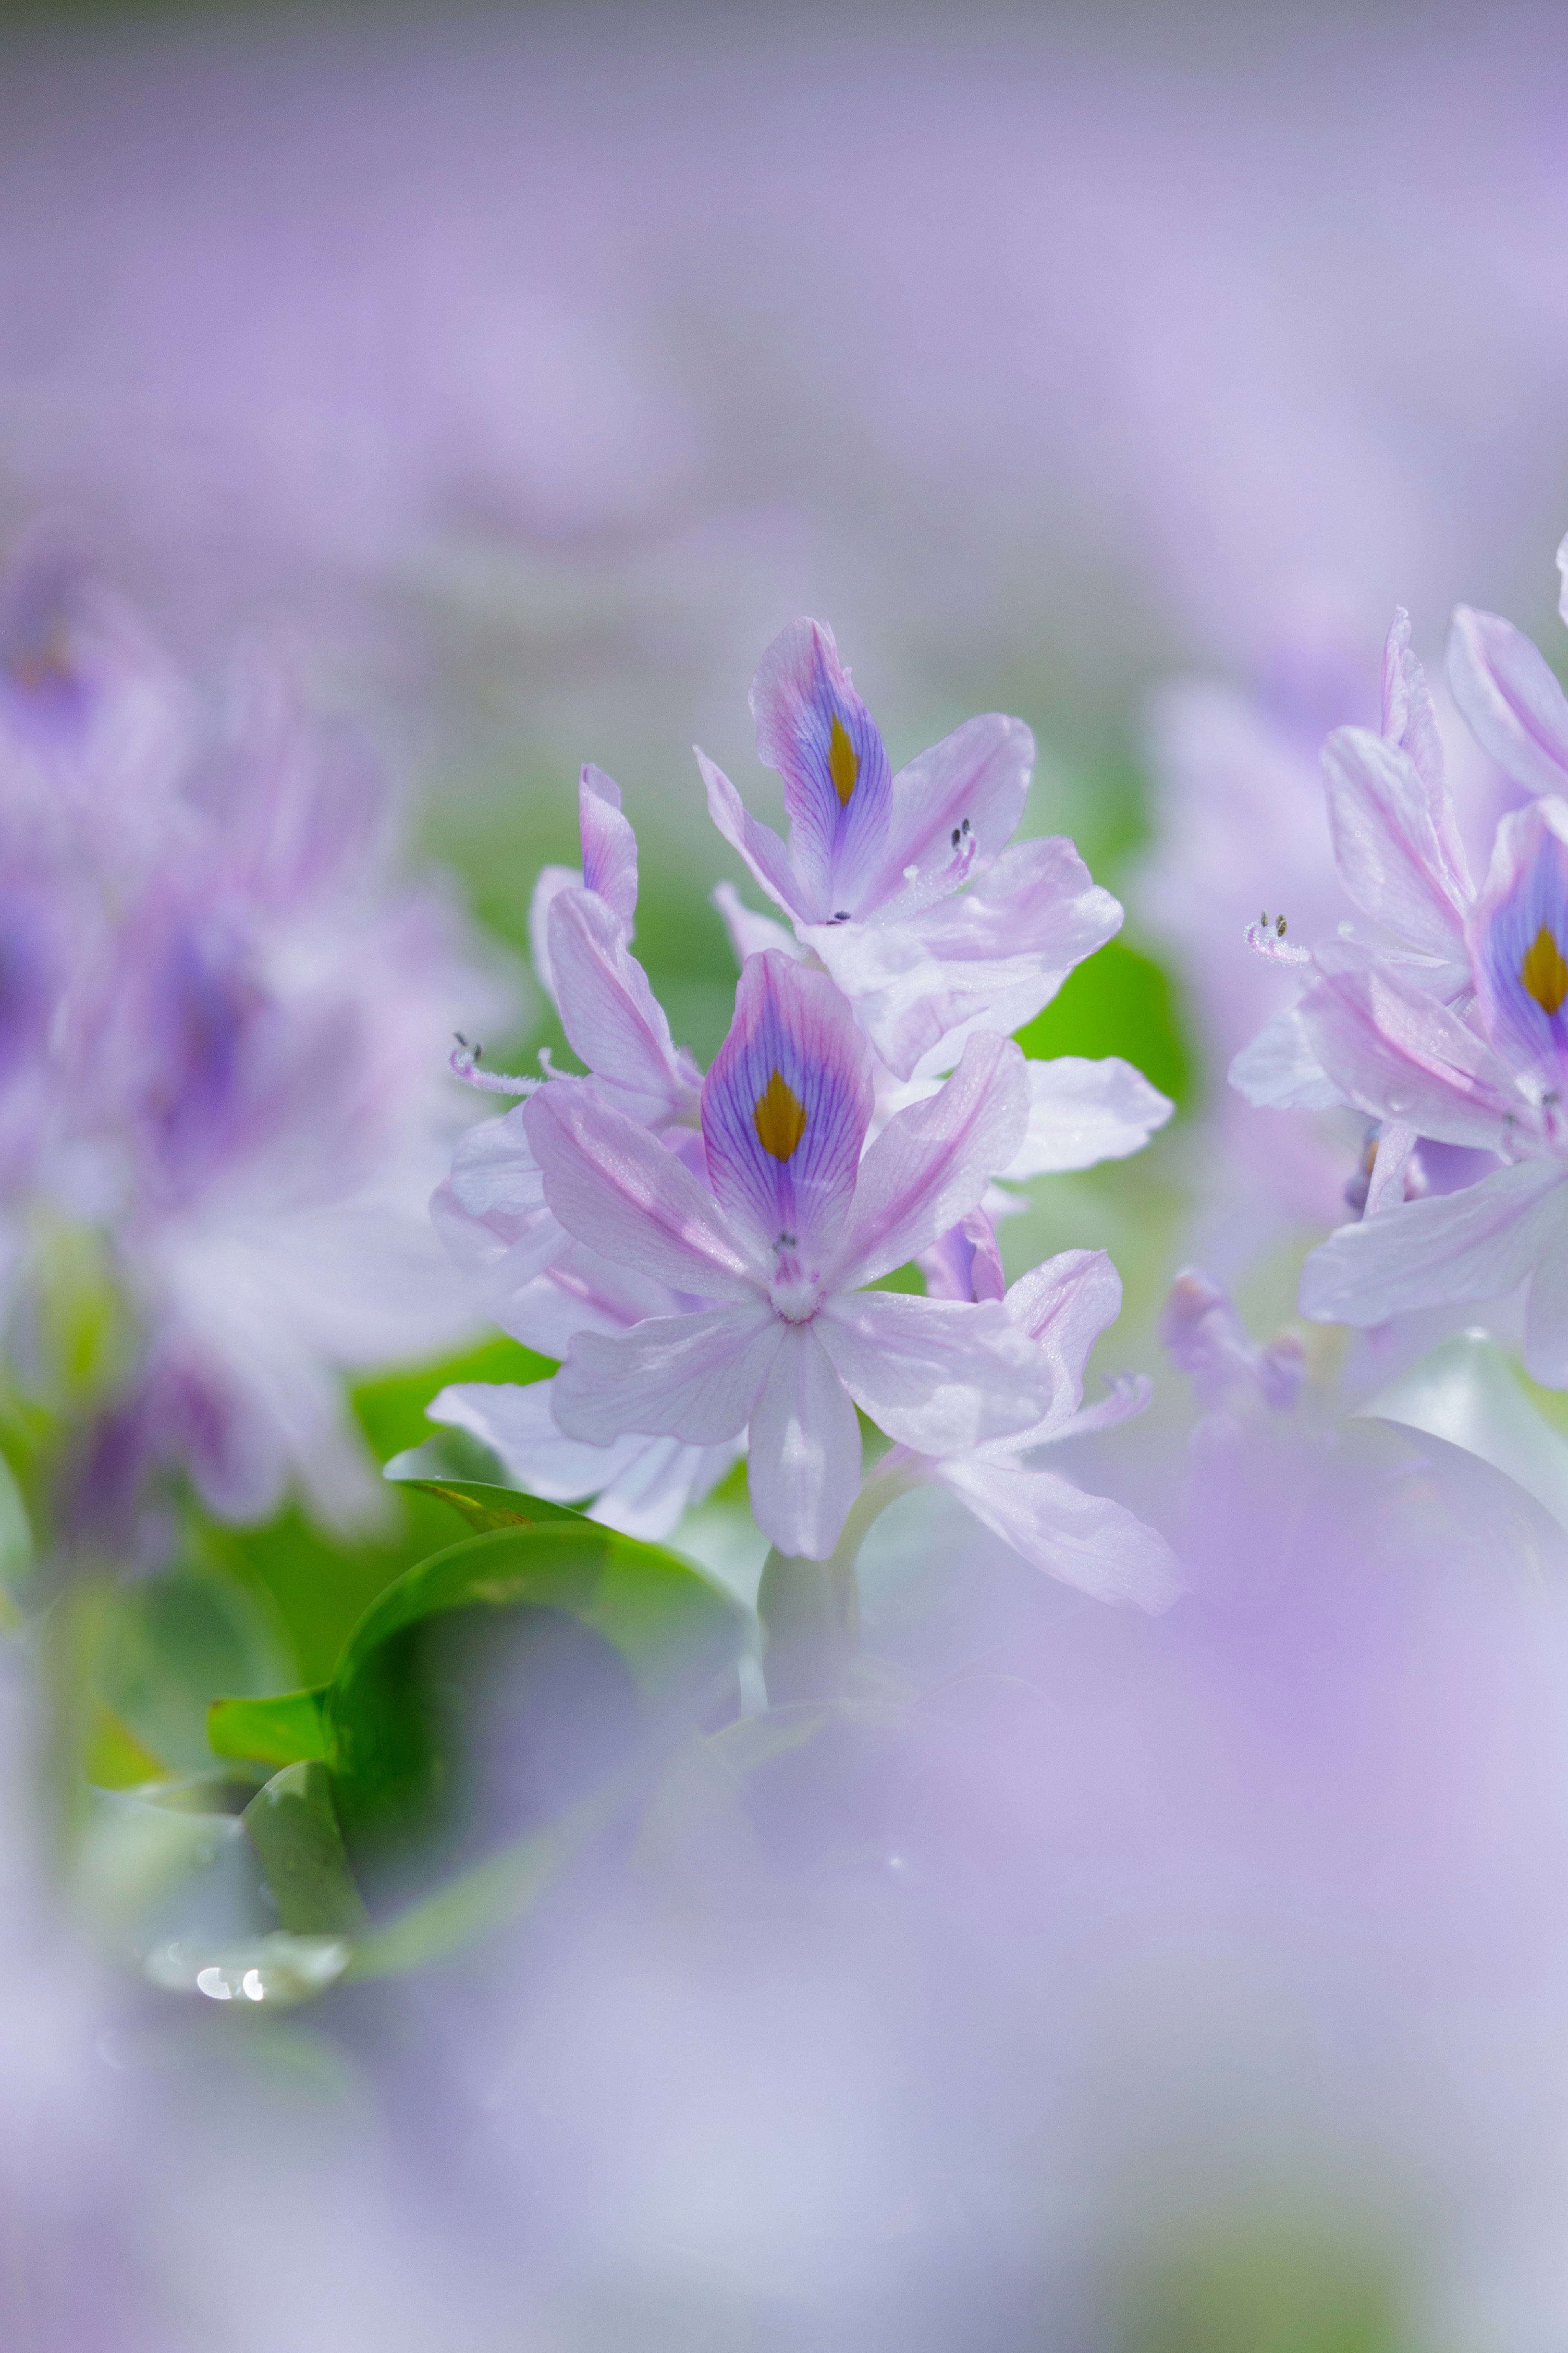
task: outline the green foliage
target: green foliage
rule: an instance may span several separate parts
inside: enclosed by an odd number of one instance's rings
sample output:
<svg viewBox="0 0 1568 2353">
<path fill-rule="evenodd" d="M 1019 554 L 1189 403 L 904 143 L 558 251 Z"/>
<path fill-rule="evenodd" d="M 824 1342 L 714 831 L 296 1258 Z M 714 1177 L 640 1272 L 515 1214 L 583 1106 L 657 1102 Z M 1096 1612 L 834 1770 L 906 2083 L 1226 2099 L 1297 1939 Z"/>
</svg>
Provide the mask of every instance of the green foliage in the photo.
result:
<svg viewBox="0 0 1568 2353">
<path fill-rule="evenodd" d="M 360 1539 L 326 1533 L 295 1506 L 259 1530 L 204 1529 L 203 1552 L 266 1592 L 293 1650 L 291 1679 L 306 1684 L 326 1682 L 352 1630 L 377 1596 L 403 1573 L 449 1541 L 451 1522 L 445 1504 L 417 1488 L 388 1484 L 383 1526 Z M 458 1381 L 532 1381 L 553 1371 L 553 1364 L 508 1339 L 500 1339 L 441 1364 L 397 1373 L 361 1384 L 353 1394 L 353 1409 L 378 1461 L 421 1445 L 431 1434 L 425 1409 L 442 1388 Z"/>
<path fill-rule="evenodd" d="M 678 1557 L 525 1494 L 476 1483 L 436 1487 L 461 1514 L 500 1522 L 405 1571 L 372 1603 L 324 1690 L 214 1702 L 208 1721 L 216 1752 L 284 1767 L 245 1808 L 241 1821 L 287 1937 L 337 1940 L 317 1956 L 279 1947 L 257 1958 L 251 1939 L 231 1935 L 209 1967 L 237 1972 L 236 1985 L 276 1983 L 289 2000 L 336 1978 L 352 1950 L 354 1975 L 382 1975 L 435 1959 L 531 1901 L 647 1787 L 657 1756 L 714 1704 L 748 1638 L 746 1615 L 718 1588 Z"/>
<path fill-rule="evenodd" d="M 1026 1056 L 1043 1060 L 1068 1054 L 1097 1059 L 1116 1054 L 1133 1064 L 1154 1085 L 1182 1106 L 1189 1099 L 1193 1079 L 1193 1062 L 1182 1015 L 1171 982 L 1159 964 L 1117 937 L 1072 972 L 1049 1007 L 1016 1034 Z"/>
<path fill-rule="evenodd" d="M 291 1934 L 357 1937 L 368 1923 L 363 1905 L 351 1875 L 323 1764 L 298 1761 L 275 1775 L 247 1805 L 241 1818 L 273 1895 L 282 1929 Z"/>
<path fill-rule="evenodd" d="M 323 1691 L 321 1687 L 260 1698 L 215 1698 L 207 1711 L 207 1736 L 213 1753 L 221 1756 L 289 1767 L 300 1762 L 323 1760 L 327 1754 L 327 1733 L 321 1709 Z"/>
<path fill-rule="evenodd" d="M 555 1523 L 478 1535 L 422 1565 L 384 1595 L 357 1630 L 325 1699 L 334 1794 L 355 1866 L 396 1894 L 419 1886 L 433 1857 L 470 1856 L 576 1802 L 595 1779 L 618 1767 L 670 1718 L 698 1711 L 741 1650 L 745 1620 L 730 1599 L 675 1556 L 561 1511 Z"/>
<path fill-rule="evenodd" d="M 1237 2216 L 1228 2230 L 1193 2228 L 1165 2257 L 1140 2267 L 1121 2293 L 1120 2325 L 1112 2340 L 1119 2353 L 1395 2353 L 1406 2341 L 1392 2286 L 1394 2268 L 1352 2223 L 1336 2230 L 1305 2211 L 1289 2219 Z"/>
</svg>

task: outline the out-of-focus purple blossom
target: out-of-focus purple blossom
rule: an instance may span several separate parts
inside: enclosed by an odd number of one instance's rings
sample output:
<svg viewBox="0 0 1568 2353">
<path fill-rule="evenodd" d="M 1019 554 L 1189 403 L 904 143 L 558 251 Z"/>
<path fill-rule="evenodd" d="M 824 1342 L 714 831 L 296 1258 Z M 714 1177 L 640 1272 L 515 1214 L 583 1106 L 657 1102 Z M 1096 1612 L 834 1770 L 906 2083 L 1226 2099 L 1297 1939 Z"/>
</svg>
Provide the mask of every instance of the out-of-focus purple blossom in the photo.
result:
<svg viewBox="0 0 1568 2353">
<path fill-rule="evenodd" d="M 801 945 L 833 976 L 881 1060 L 902 1081 L 951 1070 L 966 1038 L 980 1029 L 1011 1033 L 1041 1011 L 1076 965 L 1114 935 L 1122 916 L 1117 902 L 1095 884 L 1066 838 L 1012 844 L 1034 763 L 1034 738 L 1022 723 L 994 713 L 970 721 L 893 776 L 880 733 L 839 660 L 833 635 L 819 623 L 802 619 L 779 635 L 763 656 L 750 691 L 760 758 L 783 775 L 790 843 L 751 817 L 728 776 L 699 753 L 711 818 L 765 892 L 790 920 Z"/>
<path fill-rule="evenodd" d="M 1177 1275 L 1162 1317 L 1161 1337 L 1177 1368 L 1191 1377 L 1205 1408 L 1211 1410 L 1237 1392 L 1253 1392 L 1271 1409 L 1281 1410 L 1295 1403 L 1303 1375 L 1304 1359 L 1300 1343 L 1289 1333 L 1260 1345 L 1250 1341 L 1228 1295 L 1198 1269 L 1186 1269 Z"/>
<path fill-rule="evenodd" d="M 1542 499 L 1554 494 L 1568 323 L 1556 261 L 1565 233 L 1550 91 L 1561 28 L 1529 5 L 1435 26 L 1396 5 L 1370 12 L 1351 44 L 1331 16 L 1237 29 L 1226 10 L 1192 7 L 1168 45 L 1160 24 L 1053 11 L 889 24 L 879 9 L 838 11 L 832 25 L 651 10 L 608 45 L 593 19 L 417 11 L 365 39 L 329 16 L 133 26 L 12 44 L 0 130 L 5 213 L 28 225 L 4 257 L 4 470 L 15 502 L 73 501 L 142 558 L 181 550 L 172 596 L 194 617 L 297 589 L 357 652 L 366 600 L 446 681 L 577 717 L 588 697 L 713 694 L 769 617 L 837 588 L 838 608 L 885 647 L 900 706 L 924 702 L 933 668 L 1026 653 L 1079 712 L 1172 662 L 1252 666 L 1304 602 L 1333 603 L 1369 629 L 1412 577 L 1446 606 L 1468 582 L 1522 580 Z"/>
<path fill-rule="evenodd" d="M 500 1010 L 505 992 L 475 965 L 447 899 L 396 881 L 387 789 L 363 746 L 309 727 L 284 677 L 258 654 L 240 664 L 224 709 L 209 717 L 102 586 L 42 542 L 12 576 L 0 681 L 0 833 L 8 881 L 0 922 L 0 1208 L 4 1317 L 12 1377 L 72 1410 L 48 1337 L 63 1252 L 89 1235 L 123 1335 L 86 1400 L 104 1415 L 82 1510 L 112 1520 L 159 1462 L 178 1462 L 224 1516 L 263 1516 L 295 1481 L 330 1518 L 363 1514 L 379 1496 L 340 1394 L 344 1372 L 426 1355 L 471 1330 L 473 1312 L 432 1247 L 419 1202 L 455 1121 L 441 1047 L 454 1019 Z"/>
</svg>

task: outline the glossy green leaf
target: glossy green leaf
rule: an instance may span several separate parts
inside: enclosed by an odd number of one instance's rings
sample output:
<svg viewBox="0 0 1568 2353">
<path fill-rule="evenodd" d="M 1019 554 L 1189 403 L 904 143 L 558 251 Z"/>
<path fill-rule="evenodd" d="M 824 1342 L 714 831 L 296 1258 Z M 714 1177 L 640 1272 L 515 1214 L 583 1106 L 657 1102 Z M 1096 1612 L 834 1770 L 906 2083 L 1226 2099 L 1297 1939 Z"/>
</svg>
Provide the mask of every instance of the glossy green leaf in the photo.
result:
<svg viewBox="0 0 1568 2353">
<path fill-rule="evenodd" d="M 295 1935 L 357 1937 L 367 1925 L 367 1914 L 350 1871 L 324 1764 L 293 1763 L 273 1777 L 247 1805 L 241 1818 L 276 1905 L 282 1929 Z"/>
<path fill-rule="evenodd" d="M 584 1515 L 563 1505 L 550 1504 L 504 1486 L 478 1481 L 444 1478 L 420 1478 L 403 1481 L 415 1491 L 436 1498 L 454 1508 L 476 1534 L 490 1533 L 499 1529 L 544 1525 L 551 1522 L 582 1523 Z"/>
<path fill-rule="evenodd" d="M 352 1638 L 324 1702 L 335 1801 L 352 1863 L 375 1902 L 426 1894 L 437 1875 L 467 1868 L 563 1819 L 627 1767 L 668 1725 L 697 1715 L 744 1647 L 748 1620 L 728 1595 L 675 1556 L 560 1510 L 552 1521 L 476 1535 L 406 1574 L 374 1604 Z"/>
<path fill-rule="evenodd" d="M 323 1691 L 321 1687 L 262 1698 L 220 1697 L 210 1702 L 207 1717 L 208 1745 L 216 1755 L 280 1766 L 325 1759 L 327 1732 L 321 1711 Z"/>
<path fill-rule="evenodd" d="M 1177 1002 L 1167 976 L 1159 965 L 1118 937 L 1074 969 L 1053 1001 L 1016 1036 L 1030 1059 L 1047 1060 L 1066 1054 L 1099 1059 L 1114 1055 L 1129 1061 L 1180 1105 L 1187 1100 L 1192 1082 L 1191 1058 Z"/>
</svg>

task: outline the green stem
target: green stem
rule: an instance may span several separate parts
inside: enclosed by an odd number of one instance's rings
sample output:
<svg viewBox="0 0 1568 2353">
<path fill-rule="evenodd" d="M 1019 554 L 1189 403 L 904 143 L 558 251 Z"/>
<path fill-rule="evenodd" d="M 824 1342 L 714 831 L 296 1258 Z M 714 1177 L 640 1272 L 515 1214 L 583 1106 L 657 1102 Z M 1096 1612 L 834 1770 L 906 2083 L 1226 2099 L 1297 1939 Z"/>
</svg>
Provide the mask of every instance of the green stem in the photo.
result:
<svg viewBox="0 0 1568 2353">
<path fill-rule="evenodd" d="M 756 1605 L 766 1634 L 763 1667 L 769 1702 L 773 1706 L 842 1696 L 858 1645 L 859 1619 L 857 1565 L 863 1538 L 880 1512 L 920 1481 L 917 1468 L 907 1459 L 874 1470 L 850 1510 L 836 1550 L 826 1562 L 770 1551 L 763 1571 Z"/>
</svg>

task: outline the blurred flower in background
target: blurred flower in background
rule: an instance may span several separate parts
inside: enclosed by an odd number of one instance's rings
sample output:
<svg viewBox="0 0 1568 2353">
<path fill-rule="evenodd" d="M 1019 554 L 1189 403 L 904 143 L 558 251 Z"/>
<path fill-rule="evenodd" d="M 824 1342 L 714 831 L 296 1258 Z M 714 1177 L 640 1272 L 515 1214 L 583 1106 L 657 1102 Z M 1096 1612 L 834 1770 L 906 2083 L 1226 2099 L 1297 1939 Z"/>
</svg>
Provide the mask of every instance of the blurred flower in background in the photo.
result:
<svg viewBox="0 0 1568 2353">
<path fill-rule="evenodd" d="M 204 702 L 65 544 L 43 537 L 17 563 L 0 610 L 0 841 L 4 841 L 2 1309 L 10 1388 L 86 1431 L 74 1514 L 79 1537 L 120 1547 L 149 1473 L 177 1466 L 222 1518 L 266 1518 L 296 1482 L 328 1520 L 362 1518 L 381 1493 L 342 1399 L 344 1373 L 425 1357 L 465 1336 L 474 1320 L 430 1234 L 424 1204 L 463 1105 L 444 1073 L 452 1018 L 499 1015 L 509 998 L 501 976 L 474 959 L 456 909 L 437 885 L 397 879 L 389 789 L 366 744 L 308 722 L 284 670 L 257 647 L 233 669 L 222 695 Z"/>
</svg>

